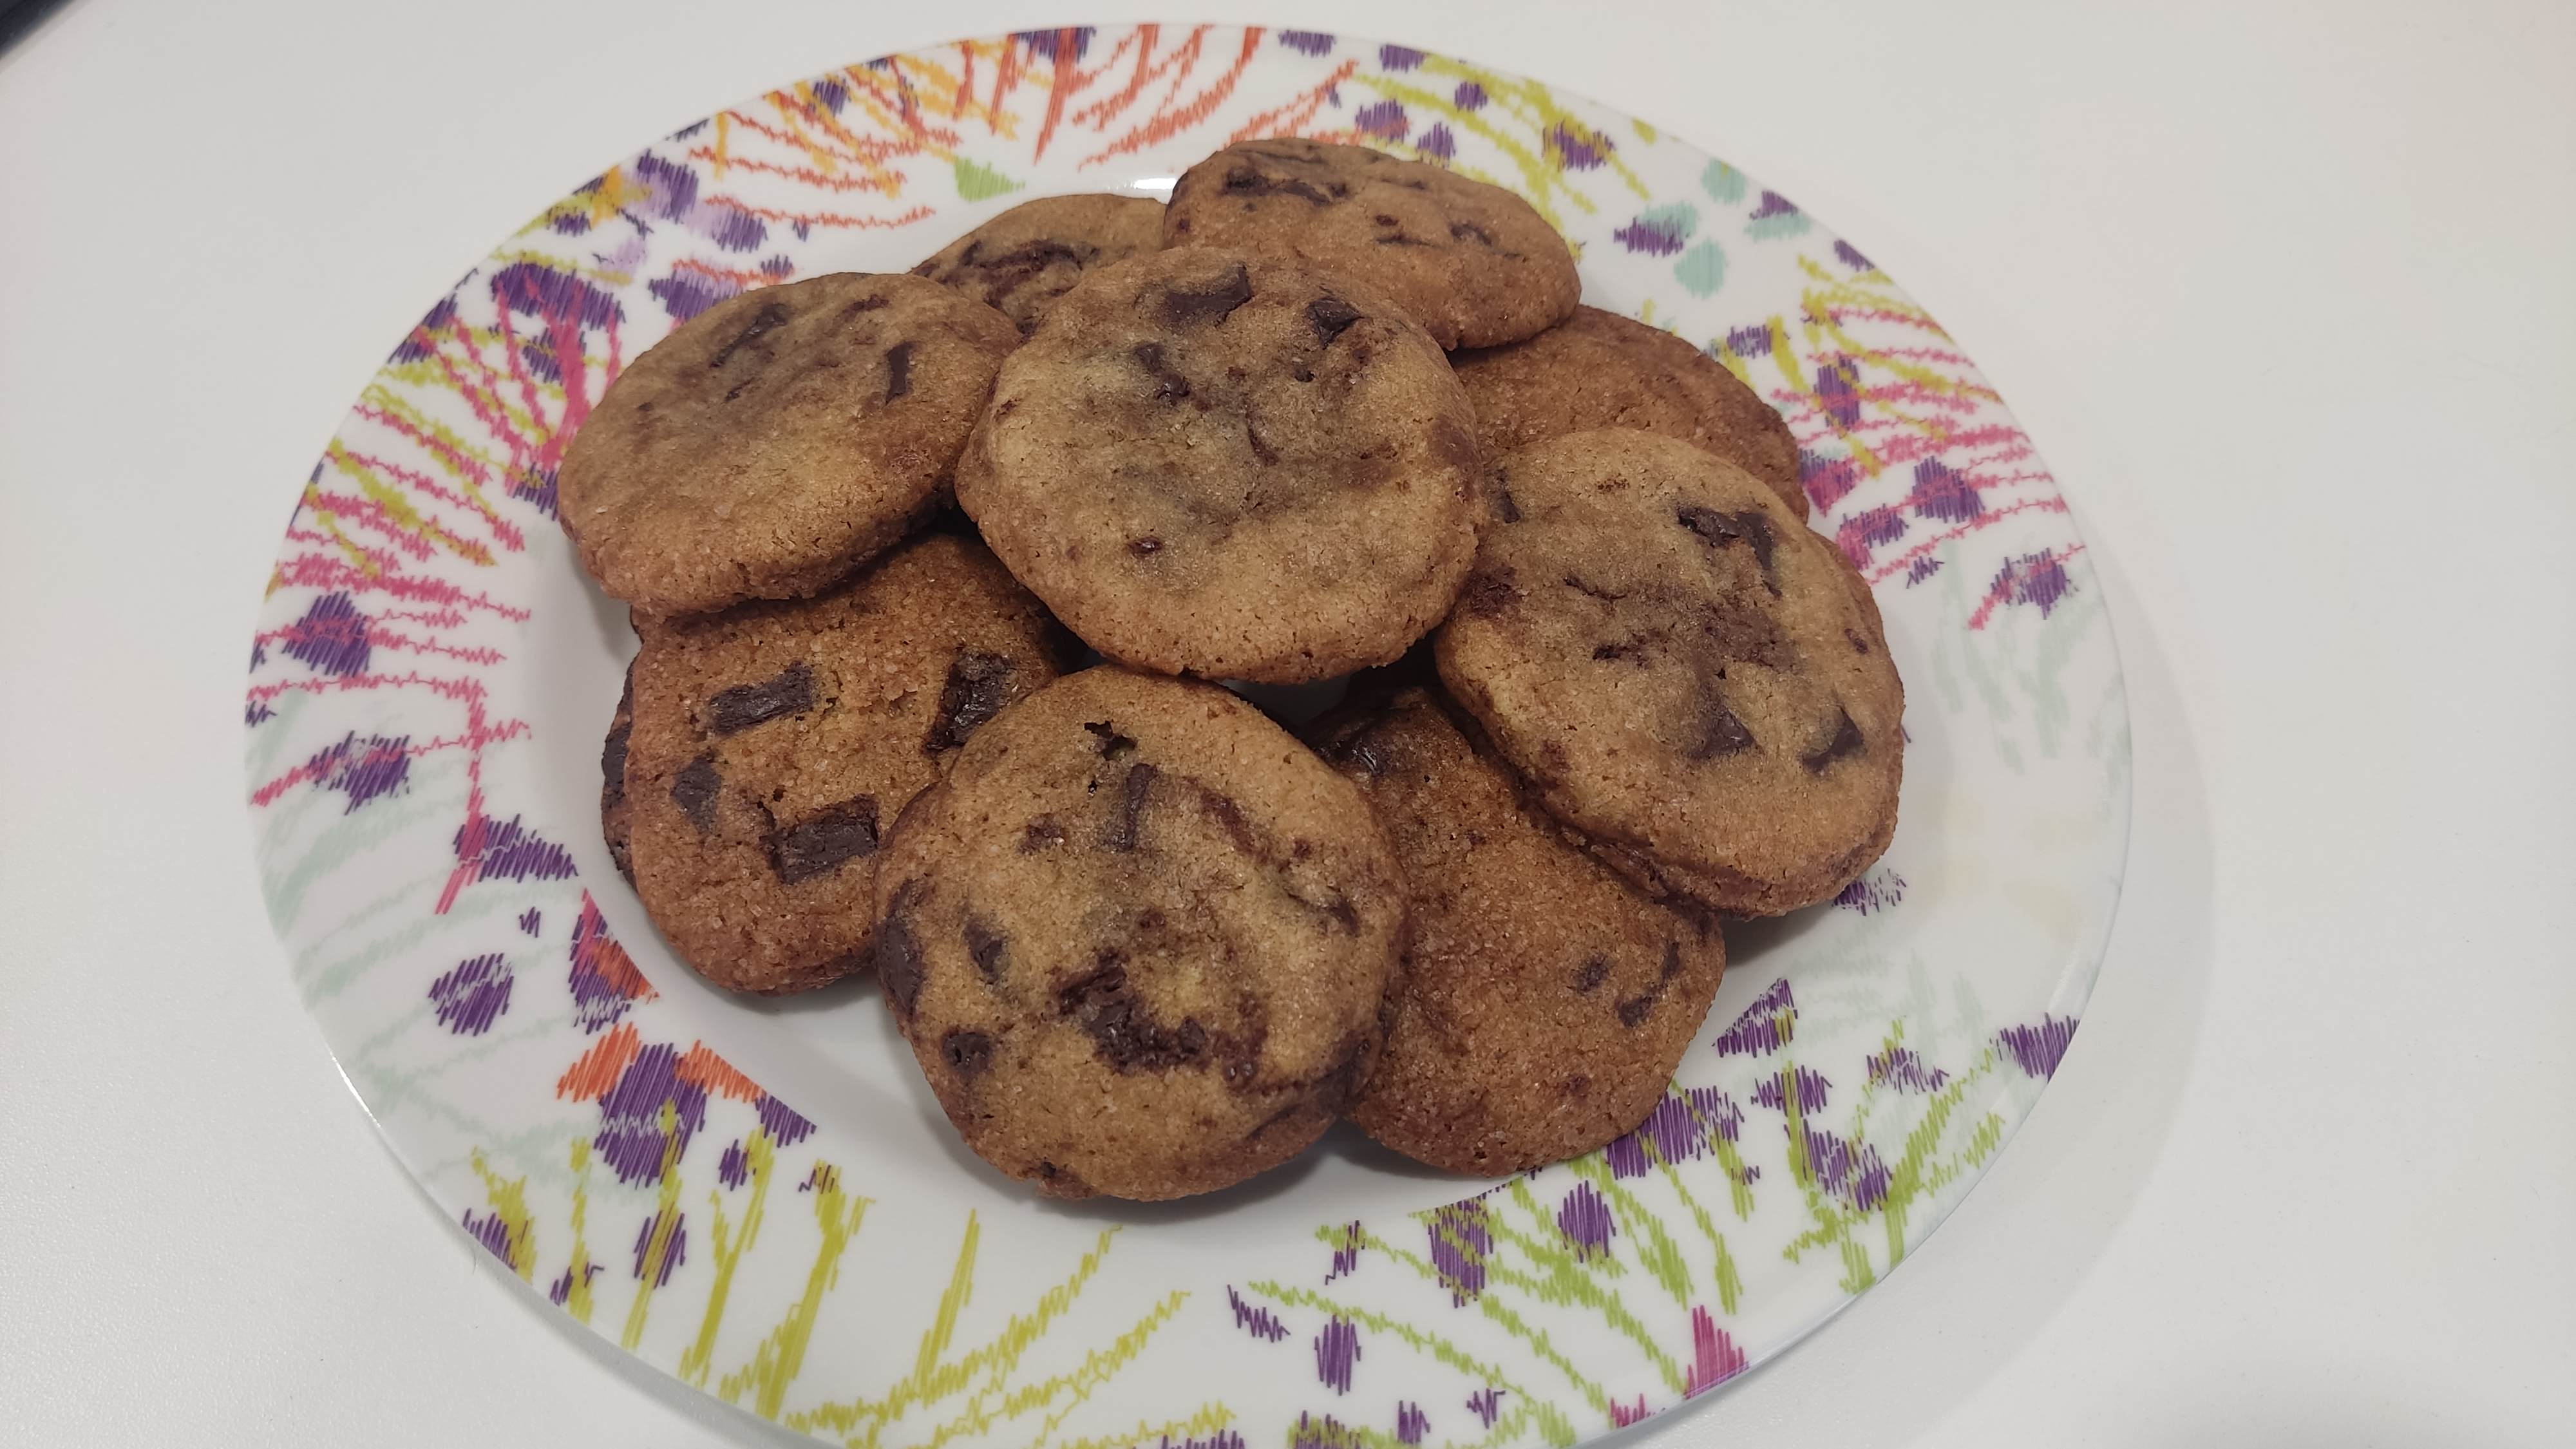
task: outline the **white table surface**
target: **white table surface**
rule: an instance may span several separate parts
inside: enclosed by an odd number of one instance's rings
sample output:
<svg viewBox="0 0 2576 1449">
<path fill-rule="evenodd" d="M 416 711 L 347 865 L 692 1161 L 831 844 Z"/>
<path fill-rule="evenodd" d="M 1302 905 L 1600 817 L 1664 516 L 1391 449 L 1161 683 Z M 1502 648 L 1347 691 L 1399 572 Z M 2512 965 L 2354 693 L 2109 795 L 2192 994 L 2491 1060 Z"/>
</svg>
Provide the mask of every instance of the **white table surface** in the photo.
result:
<svg viewBox="0 0 2576 1449">
<path fill-rule="evenodd" d="M 2128 889 L 2087 1023 L 2028 1127 L 1929 1247 L 1815 1339 L 1646 1436 L 1664 1445 L 2541 1445 L 2576 1437 L 2576 529 L 2576 6 L 2553 0 L 2069 6 L 2054 0 L 1814 0 L 1630 6 L 1575 22 L 1532 3 L 1299 3 L 1297 23 L 1452 50 L 1605 98 L 1722 152 L 1851 236 L 1945 321 L 2002 389 L 2064 482 L 2112 600 L 2135 719 L 2137 807 Z M 926 5 L 77 0 L 0 60 L 0 1443 L 740 1443 L 748 1421 L 620 1361 L 518 1299 L 382 1148 L 300 1009 L 253 889 L 238 727 L 247 633 L 294 491 L 338 417 L 421 306 L 533 210 L 643 140 L 793 74 L 915 43 L 1067 19 L 1066 2 Z M 1193 0 L 1203 17 L 1280 20 L 1287 9 Z M 1091 19 L 1153 14 L 1098 0 Z"/>
</svg>

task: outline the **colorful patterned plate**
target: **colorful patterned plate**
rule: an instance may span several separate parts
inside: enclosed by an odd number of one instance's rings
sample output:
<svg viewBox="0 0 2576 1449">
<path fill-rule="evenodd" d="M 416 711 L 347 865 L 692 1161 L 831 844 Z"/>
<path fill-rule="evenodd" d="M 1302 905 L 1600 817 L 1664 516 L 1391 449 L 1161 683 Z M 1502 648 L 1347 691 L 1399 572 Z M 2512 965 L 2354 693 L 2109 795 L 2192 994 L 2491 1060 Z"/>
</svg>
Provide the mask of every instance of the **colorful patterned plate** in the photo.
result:
<svg viewBox="0 0 2576 1449">
<path fill-rule="evenodd" d="M 2123 861 L 2129 784 L 2126 709 L 2103 603 L 2055 485 L 1998 398 L 1947 336 L 1860 252 L 1727 164 L 1643 123 L 1528 80 L 1408 49 L 1302 31 L 1142 25 L 980 39 L 856 65 L 774 91 L 657 142 L 548 208 L 429 309 L 364 393 L 302 488 L 251 655 L 247 759 L 265 894 L 303 996 L 368 1111 L 437 1203 L 546 1302 L 685 1382 L 795 1430 L 866 1445 L 1122 1446 L 1567 1445 L 1678 1405 L 1783 1348 L 1893 1268 L 1959 1200 L 2027 1111 L 2068 1044 L 2103 946 Z M 673 963 L 607 860 L 597 826 L 598 752 L 629 638 L 619 611 L 584 584 L 551 517 L 561 448 L 618 369 L 682 319 L 743 288 L 832 270 L 899 270 L 1001 207 L 1048 191 L 1166 191 L 1178 170 L 1234 138 L 1290 132 L 1364 142 L 1519 189 L 1579 247 L 1587 298 L 1701 342 L 1781 408 L 1798 435 L 1816 520 L 1874 580 L 1910 692 L 1904 822 L 1886 859 L 1830 907 L 1733 931 L 1734 969 L 1672 1092 L 1640 1131 L 1591 1157 L 1494 1184 L 1427 1175 L 1341 1131 L 1296 1164 L 1216 1197 L 1156 1207 L 1044 1204 L 958 1145 L 865 983 L 772 1004 L 725 997 Z"/>
</svg>

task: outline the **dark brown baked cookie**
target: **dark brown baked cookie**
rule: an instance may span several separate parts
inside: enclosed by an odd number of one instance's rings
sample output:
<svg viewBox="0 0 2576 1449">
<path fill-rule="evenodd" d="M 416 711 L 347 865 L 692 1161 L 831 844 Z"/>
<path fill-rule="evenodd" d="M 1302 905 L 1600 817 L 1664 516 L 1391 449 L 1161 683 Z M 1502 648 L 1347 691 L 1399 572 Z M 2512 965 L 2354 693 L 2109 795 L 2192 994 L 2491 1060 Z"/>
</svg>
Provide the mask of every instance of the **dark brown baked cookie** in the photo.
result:
<svg viewBox="0 0 2576 1449">
<path fill-rule="evenodd" d="M 1478 459 L 1467 402 L 1438 347 L 1378 292 L 1301 266 L 1209 247 L 1152 253 L 1098 270 L 1061 298 L 1037 331 L 1009 360 L 958 469 L 957 498 L 1013 573 L 1102 654 L 1143 669 L 1284 684 L 1323 678 L 1394 659 L 1448 611 L 1473 553 Z"/>
<path fill-rule="evenodd" d="M 1389 836 L 1410 891 L 1411 935 L 1398 1015 L 1374 1074 L 1348 1115 L 1370 1136 L 1409 1157 L 1449 1171 L 1491 1176 L 1579 1156 L 1636 1127 L 1661 1099 L 1719 984 L 1726 952 L 1710 914 L 1658 904 L 1566 837 L 1559 826 L 1523 800 L 1512 770 L 1472 741 L 1428 687 L 1403 687 L 1389 697 L 1362 684 L 1359 697 L 1309 731 L 1328 760 L 1361 786 Z"/>
<path fill-rule="evenodd" d="M 945 781 L 925 792 L 897 820 L 879 864 L 877 977 L 940 1103 L 972 1149 L 996 1167 L 1057 1197 L 1171 1198 L 1221 1188 L 1289 1158 L 1321 1134 L 1368 1076 L 1378 1052 L 1406 914 L 1401 883 L 1384 837 L 1357 790 L 1251 706 L 1217 687 L 1101 667 L 1069 676 L 1007 709 L 968 742 Z"/>
<path fill-rule="evenodd" d="M 748 599 L 809 597 L 893 543 L 935 506 L 1002 357 L 1019 341 L 1016 327 L 998 312 L 919 277 L 836 273 L 736 296 L 688 321 L 624 369 L 576 435 L 558 473 L 559 515 L 586 568 L 606 592 L 653 616 L 705 612 Z"/>
<path fill-rule="evenodd" d="M 631 860 L 631 812 L 626 793 L 626 769 L 633 718 L 634 664 L 630 658 L 619 699 L 601 751 L 601 809 L 603 838 L 619 874 L 632 886 L 635 878 Z"/>
<path fill-rule="evenodd" d="M 777 993 L 816 987 L 864 966 L 879 832 L 1001 706 L 1053 680 L 1065 642 L 1041 607 L 973 540 L 935 532 L 901 546 L 844 586 L 814 600 L 752 604 L 698 620 L 642 621 L 625 775 L 637 893 L 678 956 L 711 981 L 737 990 Z"/>
<path fill-rule="evenodd" d="M 1566 433 L 1601 428 L 1634 428 L 1678 439 L 1732 461 L 1771 487 L 1800 519 L 1810 507 L 1801 485 L 1796 441 L 1781 416 L 1722 364 L 1678 336 L 1616 314 L 1585 305 L 1565 322 L 1521 343 L 1456 353 L 1451 361 L 1477 415 L 1480 439 L 1490 458 Z"/>
<path fill-rule="evenodd" d="M 970 231 L 912 269 L 914 273 L 1002 311 L 1025 333 L 1032 331 L 1057 297 L 1074 286 L 1090 269 L 1162 248 L 1162 204 L 1145 197 L 1102 193 L 1042 197 L 1008 209 Z"/>
<path fill-rule="evenodd" d="M 1163 221 L 1167 246 L 1220 246 L 1308 263 L 1376 287 L 1405 309 L 1445 348 L 1498 345 L 1531 336 L 1565 319 L 1577 305 L 1579 282 L 1572 254 L 1559 234 L 1521 196 L 1428 164 L 1404 161 L 1364 147 L 1275 138 L 1236 143 L 1192 167 L 1178 179 Z"/>
<path fill-rule="evenodd" d="M 1605 859 L 1649 887 L 1739 915 L 1770 915 L 1829 898 L 1880 854 L 1894 829 L 1902 761 L 1902 686 L 1830 543 L 1805 529 L 1770 489 L 1733 464 L 1669 438 L 1617 430 L 1568 434 L 1505 457 L 1492 496 L 1497 519 L 1481 541 L 1475 572 L 1435 646 L 1440 676 L 1555 816 L 1586 834 Z"/>
</svg>

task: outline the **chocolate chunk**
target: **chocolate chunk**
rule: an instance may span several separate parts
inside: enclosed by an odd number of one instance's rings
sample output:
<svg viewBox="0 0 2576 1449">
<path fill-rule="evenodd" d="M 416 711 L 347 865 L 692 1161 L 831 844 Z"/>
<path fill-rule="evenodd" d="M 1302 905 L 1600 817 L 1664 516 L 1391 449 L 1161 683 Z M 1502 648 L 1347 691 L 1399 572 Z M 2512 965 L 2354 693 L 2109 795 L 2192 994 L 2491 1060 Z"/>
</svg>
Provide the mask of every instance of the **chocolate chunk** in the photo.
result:
<svg viewBox="0 0 2576 1449">
<path fill-rule="evenodd" d="M 1460 595 L 1460 606 L 1473 616 L 1494 617 L 1512 606 L 1517 598 L 1513 570 L 1506 565 L 1490 571 L 1476 573 L 1469 578 Z"/>
<path fill-rule="evenodd" d="M 726 688 L 710 698 L 706 710 L 706 725 L 717 736 L 730 735 L 780 716 L 804 713 L 814 704 L 813 676 L 809 665 L 799 660 L 766 681 Z"/>
<path fill-rule="evenodd" d="M 1208 1032 L 1195 1018 L 1185 1018 L 1177 1030 L 1160 1025 L 1137 1002 L 1116 951 L 1103 951 L 1094 970 L 1058 989 L 1058 1012 L 1092 1037 L 1098 1055 L 1115 1070 L 1160 1071 L 1201 1062 L 1207 1054 Z"/>
<path fill-rule="evenodd" d="M 1280 453 L 1265 441 L 1251 422 L 1246 420 L 1246 434 L 1249 447 L 1258 462 L 1266 466 L 1278 464 Z"/>
<path fill-rule="evenodd" d="M 1823 745 L 1800 758 L 1802 765 L 1811 773 L 1822 774 L 1833 762 L 1846 757 L 1865 753 L 1866 743 L 1864 737 L 1845 709 L 1837 705 L 1836 722 L 1832 735 Z"/>
<path fill-rule="evenodd" d="M 1480 226 L 1471 222 L 1461 221 L 1450 224 L 1449 233 L 1454 240 L 1471 240 L 1488 247 L 1494 246 L 1494 238 Z"/>
<path fill-rule="evenodd" d="M 711 753 L 699 755 L 680 770 L 674 779 L 670 792 L 671 798 L 701 834 L 713 828 L 716 804 L 722 787 L 722 778 Z"/>
<path fill-rule="evenodd" d="M 792 314 L 785 305 L 777 302 L 763 303 L 749 324 L 714 354 L 709 363 L 710 370 L 721 369 L 739 348 L 788 322 Z"/>
<path fill-rule="evenodd" d="M 1160 344 L 1148 342 L 1137 345 L 1132 351 L 1132 357 L 1154 382 L 1154 396 L 1157 400 L 1170 401 L 1188 397 L 1191 390 L 1187 379 L 1169 364 L 1164 350 Z"/>
<path fill-rule="evenodd" d="M 1647 662 L 1643 645 L 1636 640 L 1602 644 L 1596 647 L 1590 656 L 1597 661 L 1633 660 L 1642 667 Z"/>
<path fill-rule="evenodd" d="M 884 400 L 889 403 L 907 394 L 911 389 L 909 372 L 916 345 L 913 341 L 904 341 L 887 349 L 885 359 L 888 370 L 888 382 Z"/>
<path fill-rule="evenodd" d="M 970 912 L 965 916 L 962 932 L 970 958 L 988 985 L 998 985 L 1001 977 L 1006 947 L 1005 938 L 985 920 Z"/>
<path fill-rule="evenodd" d="M 1252 297 L 1252 288 L 1245 268 L 1238 264 L 1226 280 L 1207 290 L 1192 291 L 1167 288 L 1161 300 L 1161 314 L 1165 323 L 1172 326 L 1217 325 Z"/>
<path fill-rule="evenodd" d="M 938 717 L 924 740 L 925 753 L 937 755 L 964 744 L 974 731 L 1001 711 L 1016 665 L 1007 656 L 962 650 L 949 668 L 938 708 Z"/>
<path fill-rule="evenodd" d="M 603 809 L 624 801 L 626 790 L 626 769 L 632 725 L 631 719 L 614 726 L 603 743 L 601 759 L 603 786 Z"/>
<path fill-rule="evenodd" d="M 1642 1024 L 1682 969 L 1678 943 L 1668 940 L 1657 979 L 1646 991 L 1635 997 L 1620 1002 L 1616 1009 L 1616 1016 L 1624 1028 L 1634 1029 Z"/>
<path fill-rule="evenodd" d="M 1720 547 L 1729 542 L 1745 542 L 1751 547 L 1768 589 L 1776 597 L 1780 592 L 1774 571 L 1773 557 L 1776 538 L 1769 521 L 1759 510 L 1751 509 L 1725 514 L 1699 505 L 1684 505 L 1677 510 L 1677 521 L 1712 547 Z"/>
<path fill-rule="evenodd" d="M 1335 763 L 1355 764 L 1372 780 L 1379 778 L 1392 761 L 1386 745 L 1378 736 L 1379 724 L 1372 724 L 1343 740 L 1331 749 L 1329 757 Z"/>
<path fill-rule="evenodd" d="M 907 1020 L 912 1014 L 924 977 L 923 954 L 913 926 L 912 912 L 926 890 L 925 883 L 918 879 L 905 882 L 891 899 L 887 916 L 876 933 L 874 971 L 890 1005 Z"/>
<path fill-rule="evenodd" d="M 1321 345 L 1329 346 L 1341 333 L 1365 315 L 1350 303 L 1337 297 L 1325 296 L 1311 301 L 1306 308 L 1306 315 Z"/>
<path fill-rule="evenodd" d="M 1697 736 L 1687 752 L 1689 758 L 1703 761 L 1722 757 L 1753 748 L 1757 742 L 1711 683 L 1703 679 L 1695 701 L 1697 708 Z"/>
<path fill-rule="evenodd" d="M 836 317 L 836 323 L 845 324 L 858 315 L 883 308 L 889 305 L 889 299 L 880 294 L 861 297 L 844 306 Z"/>
<path fill-rule="evenodd" d="M 1713 645 L 1720 660 L 1727 662 L 1748 662 L 1775 669 L 1790 668 L 1798 658 L 1775 618 L 1763 610 L 1731 601 L 1706 601 L 1696 615 L 1702 636 Z"/>
<path fill-rule="evenodd" d="M 965 1076 L 980 1075 L 989 1065 L 994 1045 L 990 1035 L 980 1031 L 960 1028 L 948 1031 L 941 1039 L 941 1053 L 952 1069 Z"/>
<path fill-rule="evenodd" d="M 1223 183 L 1226 193 L 1247 198 L 1274 195 L 1295 195 L 1318 205 L 1329 205 L 1336 197 L 1313 183 L 1291 178 L 1275 177 L 1249 167 L 1236 167 L 1229 171 Z"/>
<path fill-rule="evenodd" d="M 1086 722 L 1083 728 L 1095 737 L 1105 759 L 1115 761 L 1136 750 L 1137 741 L 1117 731 L 1112 723 L 1107 721 Z"/>
<path fill-rule="evenodd" d="M 1599 987 L 1610 973 L 1610 964 L 1606 957 L 1597 954 L 1590 957 L 1578 968 L 1573 980 L 1573 986 L 1577 993 L 1587 995 Z"/>
<path fill-rule="evenodd" d="M 1844 632 L 1847 641 L 1857 655 L 1867 656 L 1871 650 L 1868 644 L 1856 631 L 1847 628 Z"/>
<path fill-rule="evenodd" d="M 1239 853 L 1256 858 L 1260 853 L 1257 838 L 1249 821 L 1238 802 L 1231 797 L 1193 781 L 1194 791 L 1200 810 L 1211 820 L 1225 830 L 1231 842 Z"/>
<path fill-rule="evenodd" d="M 1026 825 L 1019 846 L 1020 854 L 1031 854 L 1063 845 L 1069 837 L 1064 826 L 1052 816 L 1042 816 Z"/>
<path fill-rule="evenodd" d="M 1625 598 L 1627 593 L 1589 582 L 1570 572 L 1562 580 L 1564 585 L 1590 597 L 1605 602 L 1616 602 Z"/>
<path fill-rule="evenodd" d="M 1522 514 L 1513 496 L 1503 484 L 1498 474 L 1491 488 L 1494 504 L 1494 511 L 1499 521 L 1506 524 L 1519 523 L 1522 519 Z"/>
<path fill-rule="evenodd" d="M 766 844 L 773 871 L 782 884 L 792 886 L 833 871 L 851 859 L 871 854 L 877 847 L 877 803 L 873 795 L 861 795 L 832 806 L 784 830 L 772 833 Z"/>
<path fill-rule="evenodd" d="M 1129 540 L 1127 547 L 1131 555 L 1140 558 L 1150 557 L 1160 552 L 1166 546 L 1158 536 L 1146 535 Z"/>
<path fill-rule="evenodd" d="M 1123 852 L 1132 852 L 1140 847 L 1142 816 L 1155 779 L 1159 773 L 1153 765 L 1140 761 L 1130 766 L 1124 778 L 1119 809 L 1103 841 L 1108 849 Z"/>
</svg>

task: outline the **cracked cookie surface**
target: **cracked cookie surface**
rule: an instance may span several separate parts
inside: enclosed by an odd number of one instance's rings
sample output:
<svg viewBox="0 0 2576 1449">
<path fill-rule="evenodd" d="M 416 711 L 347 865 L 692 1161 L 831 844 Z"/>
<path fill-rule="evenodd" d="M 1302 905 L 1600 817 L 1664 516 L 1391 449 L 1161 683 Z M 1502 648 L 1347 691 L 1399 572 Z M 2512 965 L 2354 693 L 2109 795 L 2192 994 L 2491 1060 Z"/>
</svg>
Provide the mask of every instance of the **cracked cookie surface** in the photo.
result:
<svg viewBox="0 0 2576 1449">
<path fill-rule="evenodd" d="M 1894 829 L 1903 762 L 1902 688 L 1849 566 L 1751 474 L 1686 444 L 1642 432 L 1609 430 L 1569 434 L 1508 455 L 1499 465 L 1475 569 L 1434 647 L 1440 677 L 1557 818 L 1581 831 L 1603 858 L 1648 887 L 1737 915 L 1772 915 L 1829 898 L 1882 853 Z"/>
<path fill-rule="evenodd" d="M 677 955 L 711 982 L 737 990 L 772 993 L 809 989 L 865 967 L 872 883 L 881 831 L 1002 706 L 1054 680 L 1066 642 L 1040 606 L 972 539 L 932 532 L 900 546 L 845 586 L 812 600 L 751 604 L 708 618 L 641 623 L 623 775 L 629 858 L 638 895 Z"/>
<path fill-rule="evenodd" d="M 978 1156 L 1055 1197 L 1172 1198 L 1226 1186 L 1291 1157 L 1322 1133 L 1368 1077 L 1378 1054 L 1406 916 L 1402 885 L 1385 839 L 1358 790 L 1249 704 L 1213 686 L 1100 667 L 1069 676 L 1008 708 L 970 740 L 945 780 L 921 794 L 894 825 L 878 870 L 876 976 L 942 1108 Z"/>
<path fill-rule="evenodd" d="M 1003 314 L 928 280 L 904 275 L 833 274 L 741 294 L 709 308 L 630 363 L 579 428 L 559 471 L 559 515 L 586 569 L 606 592 L 648 615 L 699 614 L 749 599 L 802 598 L 817 593 L 898 540 L 936 505 L 1004 355 L 1020 336 Z"/>
</svg>

